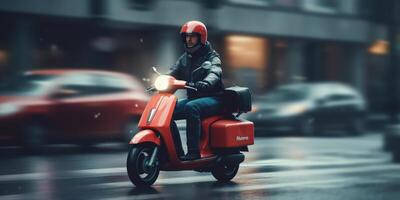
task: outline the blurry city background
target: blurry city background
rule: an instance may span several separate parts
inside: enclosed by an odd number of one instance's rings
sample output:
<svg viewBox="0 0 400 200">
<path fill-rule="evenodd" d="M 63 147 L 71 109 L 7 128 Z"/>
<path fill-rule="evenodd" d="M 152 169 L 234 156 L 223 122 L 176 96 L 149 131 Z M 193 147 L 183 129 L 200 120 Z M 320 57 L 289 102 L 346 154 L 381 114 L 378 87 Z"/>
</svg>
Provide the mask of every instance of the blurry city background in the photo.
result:
<svg viewBox="0 0 400 200">
<path fill-rule="evenodd" d="M 133 76 L 139 88 L 148 87 L 153 81 L 154 75 L 150 67 L 158 66 L 160 71 L 166 73 L 184 51 L 179 31 L 182 24 L 190 20 L 199 20 L 207 25 L 209 32 L 209 40 L 213 46 L 221 55 L 223 64 L 224 80 L 227 86 L 234 85 L 249 87 L 254 95 L 253 114 L 247 117 L 252 120 L 261 120 L 261 125 L 267 125 L 263 118 L 274 118 L 272 109 L 266 108 L 270 103 L 275 106 L 274 101 L 291 101 L 312 98 L 312 89 L 295 87 L 294 91 L 279 90 L 280 86 L 293 85 L 307 83 L 311 85 L 325 83 L 334 83 L 317 89 L 317 96 L 313 107 L 329 107 L 326 113 L 339 109 L 350 110 L 351 114 L 358 113 L 352 126 L 359 126 L 366 121 L 380 122 L 396 121 L 398 106 L 398 75 L 397 63 L 399 40 L 396 27 L 399 22 L 396 1 L 360 0 L 112 0 L 2 0 L 0 4 L 0 87 L 4 90 L 28 90 L 29 80 L 37 81 L 38 77 L 22 78 L 16 75 L 32 70 L 51 69 L 86 69 L 116 71 Z M 298 105 L 287 109 L 294 114 L 307 111 Z M 55 95 L 63 96 L 76 86 L 70 86 Z M 2 106 L 2 110 L 6 113 L 17 109 L 11 106 Z M 334 92 L 338 86 L 344 88 L 345 92 Z M 44 76 L 49 71 L 38 74 Z M 276 95 L 268 95 L 275 90 Z M 338 118 L 338 116 L 331 116 L 327 118 Z M 313 119 L 306 119 L 306 124 Z"/>
<path fill-rule="evenodd" d="M 125 199 L 130 196 L 139 199 L 178 197 L 197 199 L 258 199 L 278 196 L 284 199 L 399 199 L 400 166 L 391 160 L 400 161 L 400 127 L 398 123 L 400 39 L 398 28 L 400 24 L 400 1 L 394 0 L 0 0 L 0 195 L 2 199 Z M 152 94 L 144 91 L 153 83 L 155 75 L 151 68 L 156 65 L 161 73 L 166 73 L 184 51 L 179 33 L 181 25 L 190 20 L 199 20 L 207 25 L 210 43 L 221 55 L 224 81 L 227 86 L 237 85 L 250 88 L 253 95 L 252 111 L 240 116 L 255 123 L 256 131 L 255 145 L 250 147 L 237 177 L 227 184 L 216 183 L 209 174 L 191 172 L 163 172 L 153 188 L 147 189 L 136 188 L 129 182 L 126 172 L 127 141 L 136 133 L 139 117 Z M 185 149 L 185 122 L 178 122 Z M 78 140 L 80 145 L 46 145 L 54 140 L 63 143 L 74 143 Z M 257 137 L 288 133 L 290 137 Z M 42 150 L 46 151 L 31 155 L 31 150 Z M 108 143 L 117 139 L 120 143 Z M 185 92 L 178 92 L 181 98 Z"/>
<path fill-rule="evenodd" d="M 265 93 L 275 87 L 283 84 L 302 81 L 307 82 L 334 81 L 346 83 L 360 91 L 367 98 L 369 112 L 384 113 L 392 109 L 389 96 L 394 92 L 389 86 L 394 83 L 389 57 L 391 25 L 399 20 L 391 12 L 391 1 L 365 0 L 111 0 L 71 0 L 67 1 L 55 0 L 2 0 L 0 4 L 1 27 L 0 38 L 0 76 L 2 80 L 17 72 L 35 69 L 86 68 L 122 71 L 144 80 L 151 75 L 151 66 L 160 66 L 165 73 L 183 51 L 183 47 L 178 33 L 181 25 L 188 20 L 198 20 L 204 22 L 209 30 L 209 40 L 222 57 L 224 76 L 228 82 L 249 87 L 257 94 Z"/>
</svg>

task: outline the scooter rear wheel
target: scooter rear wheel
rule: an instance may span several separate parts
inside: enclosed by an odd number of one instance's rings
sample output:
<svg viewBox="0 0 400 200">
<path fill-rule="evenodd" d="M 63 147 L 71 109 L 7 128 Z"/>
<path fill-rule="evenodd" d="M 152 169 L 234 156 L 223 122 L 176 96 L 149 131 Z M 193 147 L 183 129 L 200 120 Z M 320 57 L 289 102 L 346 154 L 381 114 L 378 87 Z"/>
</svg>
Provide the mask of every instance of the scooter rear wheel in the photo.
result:
<svg viewBox="0 0 400 200">
<path fill-rule="evenodd" d="M 135 145 L 137 146 L 132 146 L 129 152 L 127 159 L 127 169 L 128 175 L 131 181 L 135 186 L 140 187 L 146 187 L 151 185 L 155 182 L 158 177 L 159 173 L 159 168 L 157 160 L 155 165 L 151 167 L 147 165 L 150 160 L 150 158 L 155 146 L 153 145 Z"/>
<path fill-rule="evenodd" d="M 230 165 L 224 164 L 223 165 L 219 165 L 215 166 L 216 167 L 211 170 L 212 175 L 219 181 L 224 181 L 222 182 L 229 181 L 235 177 L 237 173 L 239 168 L 239 164 L 234 165 Z"/>
</svg>

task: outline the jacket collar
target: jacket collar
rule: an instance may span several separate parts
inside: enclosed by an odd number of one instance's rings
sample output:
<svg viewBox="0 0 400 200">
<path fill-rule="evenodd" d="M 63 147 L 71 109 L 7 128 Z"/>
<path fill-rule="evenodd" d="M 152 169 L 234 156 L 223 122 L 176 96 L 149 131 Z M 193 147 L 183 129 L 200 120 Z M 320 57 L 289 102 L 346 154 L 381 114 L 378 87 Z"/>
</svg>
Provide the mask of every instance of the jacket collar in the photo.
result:
<svg viewBox="0 0 400 200">
<path fill-rule="evenodd" d="M 210 43 L 207 41 L 205 45 L 201 45 L 203 46 L 196 51 L 197 52 L 191 53 L 187 52 L 190 58 L 191 57 L 199 57 L 203 56 L 207 54 L 211 51 L 212 48 Z"/>
</svg>

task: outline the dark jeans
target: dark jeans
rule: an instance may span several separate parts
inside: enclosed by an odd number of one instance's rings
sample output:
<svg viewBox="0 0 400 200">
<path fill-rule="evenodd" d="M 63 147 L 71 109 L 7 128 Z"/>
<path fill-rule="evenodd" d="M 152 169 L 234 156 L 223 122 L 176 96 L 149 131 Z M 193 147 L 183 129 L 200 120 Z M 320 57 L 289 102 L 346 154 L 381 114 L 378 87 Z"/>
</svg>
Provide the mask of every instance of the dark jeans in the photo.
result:
<svg viewBox="0 0 400 200">
<path fill-rule="evenodd" d="M 182 119 L 187 119 L 186 129 L 187 141 L 188 151 L 199 151 L 199 144 L 201 132 L 201 119 L 222 113 L 222 99 L 219 97 L 204 97 L 200 98 L 191 100 L 187 99 L 179 100 L 175 108 L 174 112 L 173 119 L 177 120 Z"/>
</svg>

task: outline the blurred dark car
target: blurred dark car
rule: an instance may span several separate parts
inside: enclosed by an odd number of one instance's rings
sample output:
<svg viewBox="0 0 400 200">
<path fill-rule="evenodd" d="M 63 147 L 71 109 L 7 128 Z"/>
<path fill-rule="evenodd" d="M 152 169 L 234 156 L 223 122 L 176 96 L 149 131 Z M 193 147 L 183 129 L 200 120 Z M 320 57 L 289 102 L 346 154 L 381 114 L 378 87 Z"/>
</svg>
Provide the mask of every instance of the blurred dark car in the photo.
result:
<svg viewBox="0 0 400 200">
<path fill-rule="evenodd" d="M 5 84 L 0 90 L 0 139 L 3 145 L 17 142 L 28 147 L 38 147 L 46 143 L 76 143 L 91 144 L 99 141 L 128 140 L 128 138 L 136 132 L 138 120 L 149 98 L 140 82 L 128 75 L 121 73 L 96 70 L 39 70 L 26 72 L 16 79 Z"/>
<path fill-rule="evenodd" d="M 295 83 L 281 86 L 266 94 L 255 98 L 252 112 L 243 115 L 243 117 L 251 121 L 255 122 L 255 127 L 264 131 L 258 133 L 268 133 L 267 130 L 273 130 L 274 132 L 289 131 L 304 135 L 316 135 L 321 134 L 328 129 L 335 129 L 346 130 L 353 134 L 359 134 L 363 132 L 366 109 L 366 102 L 361 94 L 349 86 L 339 83 Z"/>
</svg>

